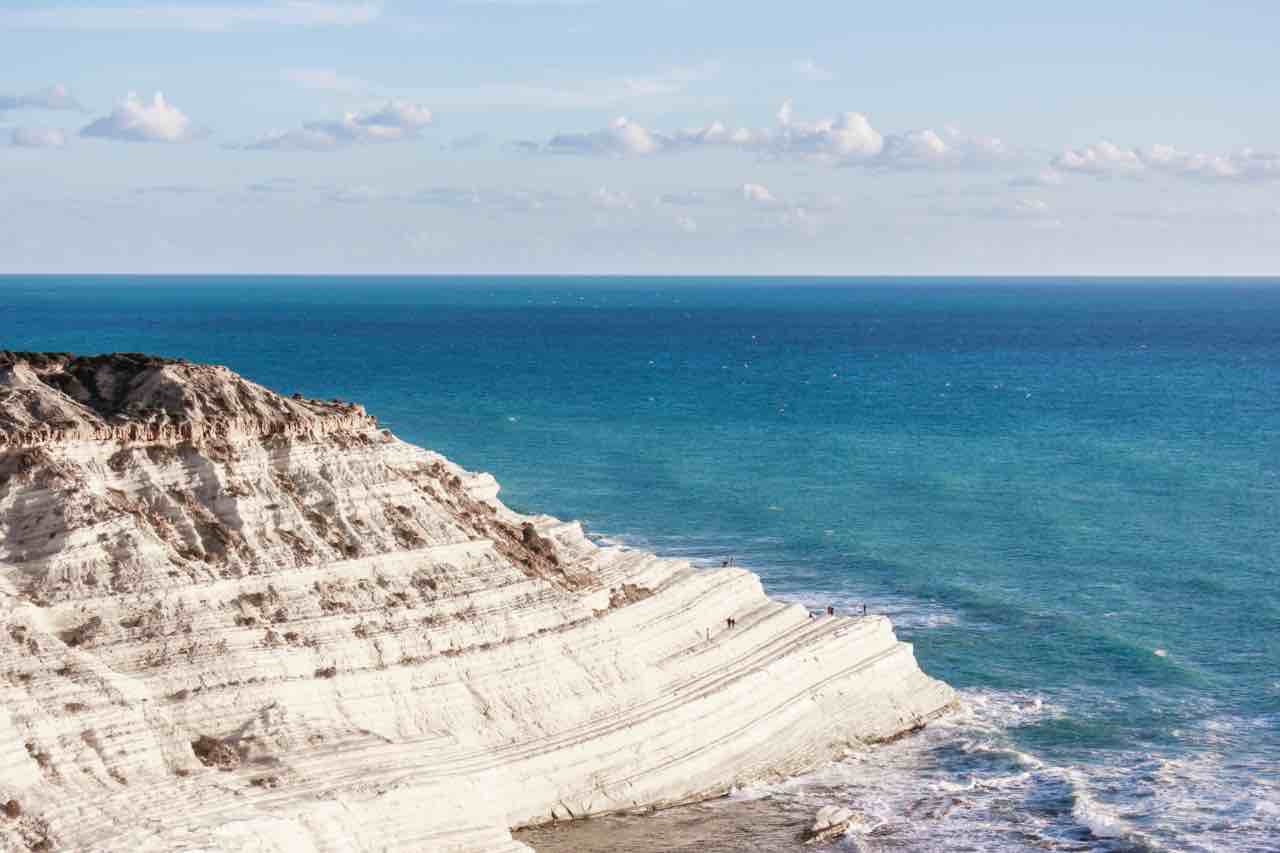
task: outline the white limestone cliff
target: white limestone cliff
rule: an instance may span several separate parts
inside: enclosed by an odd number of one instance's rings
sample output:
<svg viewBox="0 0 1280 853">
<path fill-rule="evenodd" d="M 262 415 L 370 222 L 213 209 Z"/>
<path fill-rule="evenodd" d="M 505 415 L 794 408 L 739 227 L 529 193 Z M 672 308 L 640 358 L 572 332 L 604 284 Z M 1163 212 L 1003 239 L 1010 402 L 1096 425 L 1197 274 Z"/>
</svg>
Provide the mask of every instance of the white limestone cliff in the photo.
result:
<svg viewBox="0 0 1280 853">
<path fill-rule="evenodd" d="M 803 772 L 844 753 L 913 731 L 954 701 L 950 687 L 925 675 L 885 618 L 819 617 L 766 597 L 756 576 L 739 569 L 694 570 L 687 562 L 591 543 L 575 523 L 517 515 L 498 501 L 495 481 L 393 437 L 356 405 L 281 397 L 222 368 L 127 354 L 89 358 L 0 352 L 0 848 L 17 850 L 210 851 L 515 851 L 510 828 L 607 812 L 640 811 L 720 795 L 737 786 Z"/>
</svg>

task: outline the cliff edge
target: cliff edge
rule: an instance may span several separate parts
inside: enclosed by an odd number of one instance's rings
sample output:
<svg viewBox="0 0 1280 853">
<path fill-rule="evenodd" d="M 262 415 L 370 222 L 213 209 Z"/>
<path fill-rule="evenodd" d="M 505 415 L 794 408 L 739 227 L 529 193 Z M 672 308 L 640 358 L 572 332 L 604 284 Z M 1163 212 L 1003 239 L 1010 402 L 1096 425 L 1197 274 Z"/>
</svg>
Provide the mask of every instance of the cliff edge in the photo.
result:
<svg viewBox="0 0 1280 853">
<path fill-rule="evenodd" d="M 740 569 L 695 570 L 686 562 L 589 542 L 578 524 L 514 513 L 499 501 L 496 481 L 394 438 L 358 405 L 283 397 L 220 367 L 134 354 L 98 356 L 0 352 L 0 848 L 17 850 L 516 851 L 510 828 L 607 812 L 645 810 L 723 794 L 735 786 L 782 778 L 920 727 L 954 701 L 950 687 L 925 675 L 885 618 L 811 617 L 802 607 L 768 600 L 757 577 Z"/>
</svg>

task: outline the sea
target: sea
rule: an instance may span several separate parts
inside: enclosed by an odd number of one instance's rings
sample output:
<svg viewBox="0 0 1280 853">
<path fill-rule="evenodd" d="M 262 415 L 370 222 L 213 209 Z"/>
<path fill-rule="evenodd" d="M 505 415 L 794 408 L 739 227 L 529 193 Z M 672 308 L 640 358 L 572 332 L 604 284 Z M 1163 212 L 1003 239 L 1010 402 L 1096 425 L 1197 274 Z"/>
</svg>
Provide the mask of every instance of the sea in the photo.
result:
<svg viewBox="0 0 1280 853">
<path fill-rule="evenodd" d="M 781 784 L 744 788 L 721 800 L 644 817 L 598 819 L 520 834 L 540 851 L 793 851 L 820 806 L 848 806 L 859 820 L 834 849 L 869 851 L 1280 851 L 1280 280 L 1191 279 L 381 278 L 374 277 L 0 277 L 0 348 L 79 352 L 142 351 L 224 364 L 280 392 L 360 401 L 397 435 L 496 476 L 511 507 L 582 520 L 592 536 L 711 566 L 730 558 L 760 575 L 770 595 L 848 613 L 861 608 L 889 615 L 926 670 L 959 689 L 961 709 L 921 733 Z"/>
</svg>

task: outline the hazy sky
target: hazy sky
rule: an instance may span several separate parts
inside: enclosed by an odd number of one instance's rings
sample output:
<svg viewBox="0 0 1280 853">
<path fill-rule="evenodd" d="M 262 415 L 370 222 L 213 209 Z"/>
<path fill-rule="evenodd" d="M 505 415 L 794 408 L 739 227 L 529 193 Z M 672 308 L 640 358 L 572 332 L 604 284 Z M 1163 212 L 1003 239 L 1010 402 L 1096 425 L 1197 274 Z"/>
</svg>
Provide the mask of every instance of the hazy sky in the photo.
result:
<svg viewBox="0 0 1280 853">
<path fill-rule="evenodd" d="M 1273 0 L 875 3 L 690 0 L 392 0 L 364 2 L 172 2 L 3 0 L 0 4 L 0 272 L 530 272 L 888 274 L 1280 274 L 1280 76 L 1276 60 L 1280 7 Z"/>
</svg>

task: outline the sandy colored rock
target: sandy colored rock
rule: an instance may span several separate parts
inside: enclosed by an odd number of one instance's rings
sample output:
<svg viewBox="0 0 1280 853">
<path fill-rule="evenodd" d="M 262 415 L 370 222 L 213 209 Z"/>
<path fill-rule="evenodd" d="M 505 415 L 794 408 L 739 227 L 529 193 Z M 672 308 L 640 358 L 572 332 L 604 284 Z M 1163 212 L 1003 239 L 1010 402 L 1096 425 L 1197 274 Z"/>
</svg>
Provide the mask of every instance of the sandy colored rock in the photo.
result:
<svg viewBox="0 0 1280 853">
<path fill-rule="evenodd" d="M 804 843 L 810 845 L 822 844 L 846 835 L 854 825 L 861 825 L 864 821 L 863 817 L 849 808 L 830 805 L 820 808 L 816 815 L 814 823 L 803 835 Z"/>
<path fill-rule="evenodd" d="M 138 355 L 83 357 L 0 352 L 0 801 L 21 803 L 20 817 L 0 820 L 0 849 L 345 851 L 350 850 L 514 851 L 510 828 L 613 811 L 637 811 L 720 795 L 737 786 L 785 777 L 916 728 L 953 702 L 951 688 L 925 675 L 884 617 L 810 619 L 804 608 L 768 600 L 757 577 L 740 569 L 695 570 L 687 562 L 590 542 L 578 524 L 514 513 L 499 501 L 496 481 L 394 438 L 358 405 L 283 397 L 222 368 Z"/>
</svg>

